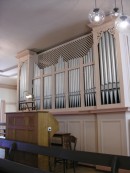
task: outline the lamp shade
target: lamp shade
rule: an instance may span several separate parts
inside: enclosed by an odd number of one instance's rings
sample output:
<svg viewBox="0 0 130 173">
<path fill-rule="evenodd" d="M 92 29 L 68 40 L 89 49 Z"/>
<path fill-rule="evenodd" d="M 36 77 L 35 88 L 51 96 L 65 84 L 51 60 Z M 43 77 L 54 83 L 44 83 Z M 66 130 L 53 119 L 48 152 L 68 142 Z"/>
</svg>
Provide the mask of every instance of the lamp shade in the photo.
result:
<svg viewBox="0 0 130 173">
<path fill-rule="evenodd" d="M 112 17 L 118 17 L 121 13 L 119 9 L 120 8 L 115 7 L 110 14 Z"/>
<path fill-rule="evenodd" d="M 99 25 L 103 23 L 105 19 L 105 15 L 104 11 L 98 8 L 94 8 L 93 10 L 89 12 L 89 16 L 88 17 L 90 22 L 95 25 Z"/>
<path fill-rule="evenodd" d="M 118 32 L 125 33 L 130 33 L 130 17 L 126 15 L 120 15 L 115 21 L 115 26 L 118 31 Z"/>
</svg>

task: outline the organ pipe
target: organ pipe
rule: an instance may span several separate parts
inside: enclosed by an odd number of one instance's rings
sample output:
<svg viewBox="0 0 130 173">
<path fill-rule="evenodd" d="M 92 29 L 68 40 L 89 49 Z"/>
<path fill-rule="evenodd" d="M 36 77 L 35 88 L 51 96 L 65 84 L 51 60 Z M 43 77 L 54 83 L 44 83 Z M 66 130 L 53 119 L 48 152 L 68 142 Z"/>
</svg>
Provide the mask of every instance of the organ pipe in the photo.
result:
<svg viewBox="0 0 130 173">
<path fill-rule="evenodd" d="M 52 76 L 50 75 L 52 71 L 52 66 L 51 66 L 44 68 L 44 74 L 48 75 L 44 77 L 43 81 L 44 85 L 43 83 L 44 87 L 43 97 L 44 99 L 43 108 L 46 109 L 51 109 L 52 107 L 52 92 L 51 88 L 52 82 Z"/>
<path fill-rule="evenodd" d="M 101 97 L 101 103 L 104 104 L 113 104 L 118 103 L 120 102 L 119 93 L 120 88 L 119 87 L 119 82 L 117 72 L 116 54 L 115 43 L 114 37 L 107 31 L 103 33 L 98 46 L 99 50 L 99 54 L 100 78 Z"/>
<path fill-rule="evenodd" d="M 79 80 L 80 72 L 79 66 L 80 62 L 80 58 L 77 58 L 69 60 L 68 65 L 70 69 L 69 72 L 69 105 L 70 109 L 72 107 L 79 107 L 81 106 L 80 95 L 80 78 Z"/>
<path fill-rule="evenodd" d="M 35 98 L 33 98 L 35 101 L 37 110 L 38 109 L 40 109 L 40 108 L 41 104 L 40 106 L 41 102 L 40 99 L 41 91 L 40 87 L 41 83 L 39 76 L 40 78 L 40 69 L 36 63 L 34 63 L 34 73 L 33 77 L 34 75 L 33 84 L 33 97 Z"/>
<path fill-rule="evenodd" d="M 65 76 L 64 72 L 59 72 L 64 69 L 65 65 L 65 64 L 62 57 L 60 57 L 57 64 L 55 65 L 56 69 L 56 73 L 55 78 L 56 80 L 56 84 L 55 88 L 56 86 L 56 91 L 55 96 L 56 94 L 55 99 L 55 108 L 64 108 L 65 106 L 65 96 L 64 89 L 65 91 L 64 84 Z"/>
<path fill-rule="evenodd" d="M 96 100 L 95 93 L 96 95 L 95 89 L 94 74 L 94 69 L 93 58 L 94 60 L 93 56 L 93 52 L 92 47 L 87 54 L 87 55 L 83 57 L 84 67 L 84 91 L 85 95 L 84 98 L 85 106 L 95 106 L 96 104 Z"/>
</svg>

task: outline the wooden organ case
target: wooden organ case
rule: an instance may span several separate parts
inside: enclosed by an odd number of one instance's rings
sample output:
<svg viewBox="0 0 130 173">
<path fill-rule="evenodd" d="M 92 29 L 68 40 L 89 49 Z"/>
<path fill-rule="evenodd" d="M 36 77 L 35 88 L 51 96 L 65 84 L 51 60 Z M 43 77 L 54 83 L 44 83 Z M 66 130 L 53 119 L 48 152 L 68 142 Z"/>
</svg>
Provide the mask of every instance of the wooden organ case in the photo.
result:
<svg viewBox="0 0 130 173">
<path fill-rule="evenodd" d="M 16 140 L 19 141 L 31 143 L 36 144 L 42 146 L 48 146 L 49 140 L 48 126 L 52 128 L 52 131 L 50 133 L 50 137 L 51 137 L 57 132 L 58 128 L 58 123 L 51 113 L 47 112 L 35 112 L 31 111 L 33 112 L 21 112 L 7 113 L 6 116 L 7 123 L 6 132 L 6 139 Z M 38 167 L 38 168 L 46 170 L 48 169 L 48 158 L 47 156 L 43 156 L 25 153 L 23 152 L 17 152 L 14 158 L 14 162 L 15 161 L 32 166 Z"/>
</svg>

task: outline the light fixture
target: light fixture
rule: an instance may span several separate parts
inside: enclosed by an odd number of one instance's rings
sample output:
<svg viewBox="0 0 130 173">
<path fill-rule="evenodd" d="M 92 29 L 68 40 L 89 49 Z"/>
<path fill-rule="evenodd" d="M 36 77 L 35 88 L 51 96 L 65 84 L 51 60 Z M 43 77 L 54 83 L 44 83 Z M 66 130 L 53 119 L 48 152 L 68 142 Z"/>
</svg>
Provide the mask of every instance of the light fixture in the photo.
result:
<svg viewBox="0 0 130 173">
<path fill-rule="evenodd" d="M 115 1 L 115 6 L 113 10 L 110 14 L 112 17 L 118 17 L 120 15 L 120 11 L 116 4 L 116 0 Z"/>
<path fill-rule="evenodd" d="M 123 7 L 123 3 L 122 0 L 121 1 L 122 14 L 118 16 L 118 17 L 115 21 L 115 27 L 119 32 L 124 33 L 130 33 L 130 17 L 126 15 L 124 15 Z"/>
<path fill-rule="evenodd" d="M 32 97 L 33 99 L 32 94 L 26 94 L 26 99 L 32 99 Z"/>
<path fill-rule="evenodd" d="M 95 25 L 99 25 L 102 24 L 105 18 L 105 14 L 103 10 L 98 8 L 97 9 L 96 0 L 95 1 L 95 8 L 91 11 L 89 12 L 89 16 L 88 17 L 90 22 Z"/>
<path fill-rule="evenodd" d="M 33 97 L 34 96 L 27 91 L 24 91 L 23 94 L 24 98 L 28 99 L 32 99 Z M 26 93 L 26 94 L 25 95 L 25 93 Z"/>
</svg>

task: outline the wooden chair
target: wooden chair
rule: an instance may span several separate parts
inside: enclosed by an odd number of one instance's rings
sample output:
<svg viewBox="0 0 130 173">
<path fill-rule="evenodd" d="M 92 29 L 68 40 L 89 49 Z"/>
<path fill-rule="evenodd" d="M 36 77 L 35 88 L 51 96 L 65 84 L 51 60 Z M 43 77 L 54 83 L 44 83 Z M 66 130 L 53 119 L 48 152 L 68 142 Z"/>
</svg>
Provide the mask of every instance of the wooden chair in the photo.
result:
<svg viewBox="0 0 130 173">
<path fill-rule="evenodd" d="M 69 137 L 69 149 L 75 151 L 76 150 L 77 138 L 75 136 L 71 135 Z M 69 164 L 73 163 L 72 164 L 74 172 L 75 173 L 75 170 L 76 162 L 74 161 L 71 162 L 70 160 Z M 66 161 L 66 167 L 68 167 L 68 161 Z"/>
<path fill-rule="evenodd" d="M 68 135 L 65 139 L 65 149 L 70 150 L 76 151 L 74 150 L 76 150 L 77 138 L 75 136 L 71 135 L 69 137 Z M 55 166 L 53 167 L 56 167 L 57 163 L 63 163 L 63 165 L 64 173 L 66 172 L 66 168 L 68 168 L 68 161 L 65 159 L 55 158 L 54 160 L 54 164 Z M 70 162 L 72 161 L 69 161 L 70 165 L 72 162 L 74 172 L 75 173 L 75 163 L 77 162 L 74 161 Z"/>
<path fill-rule="evenodd" d="M 69 137 L 69 149 L 72 150 L 76 150 L 77 138 L 75 136 L 71 135 Z"/>
</svg>

